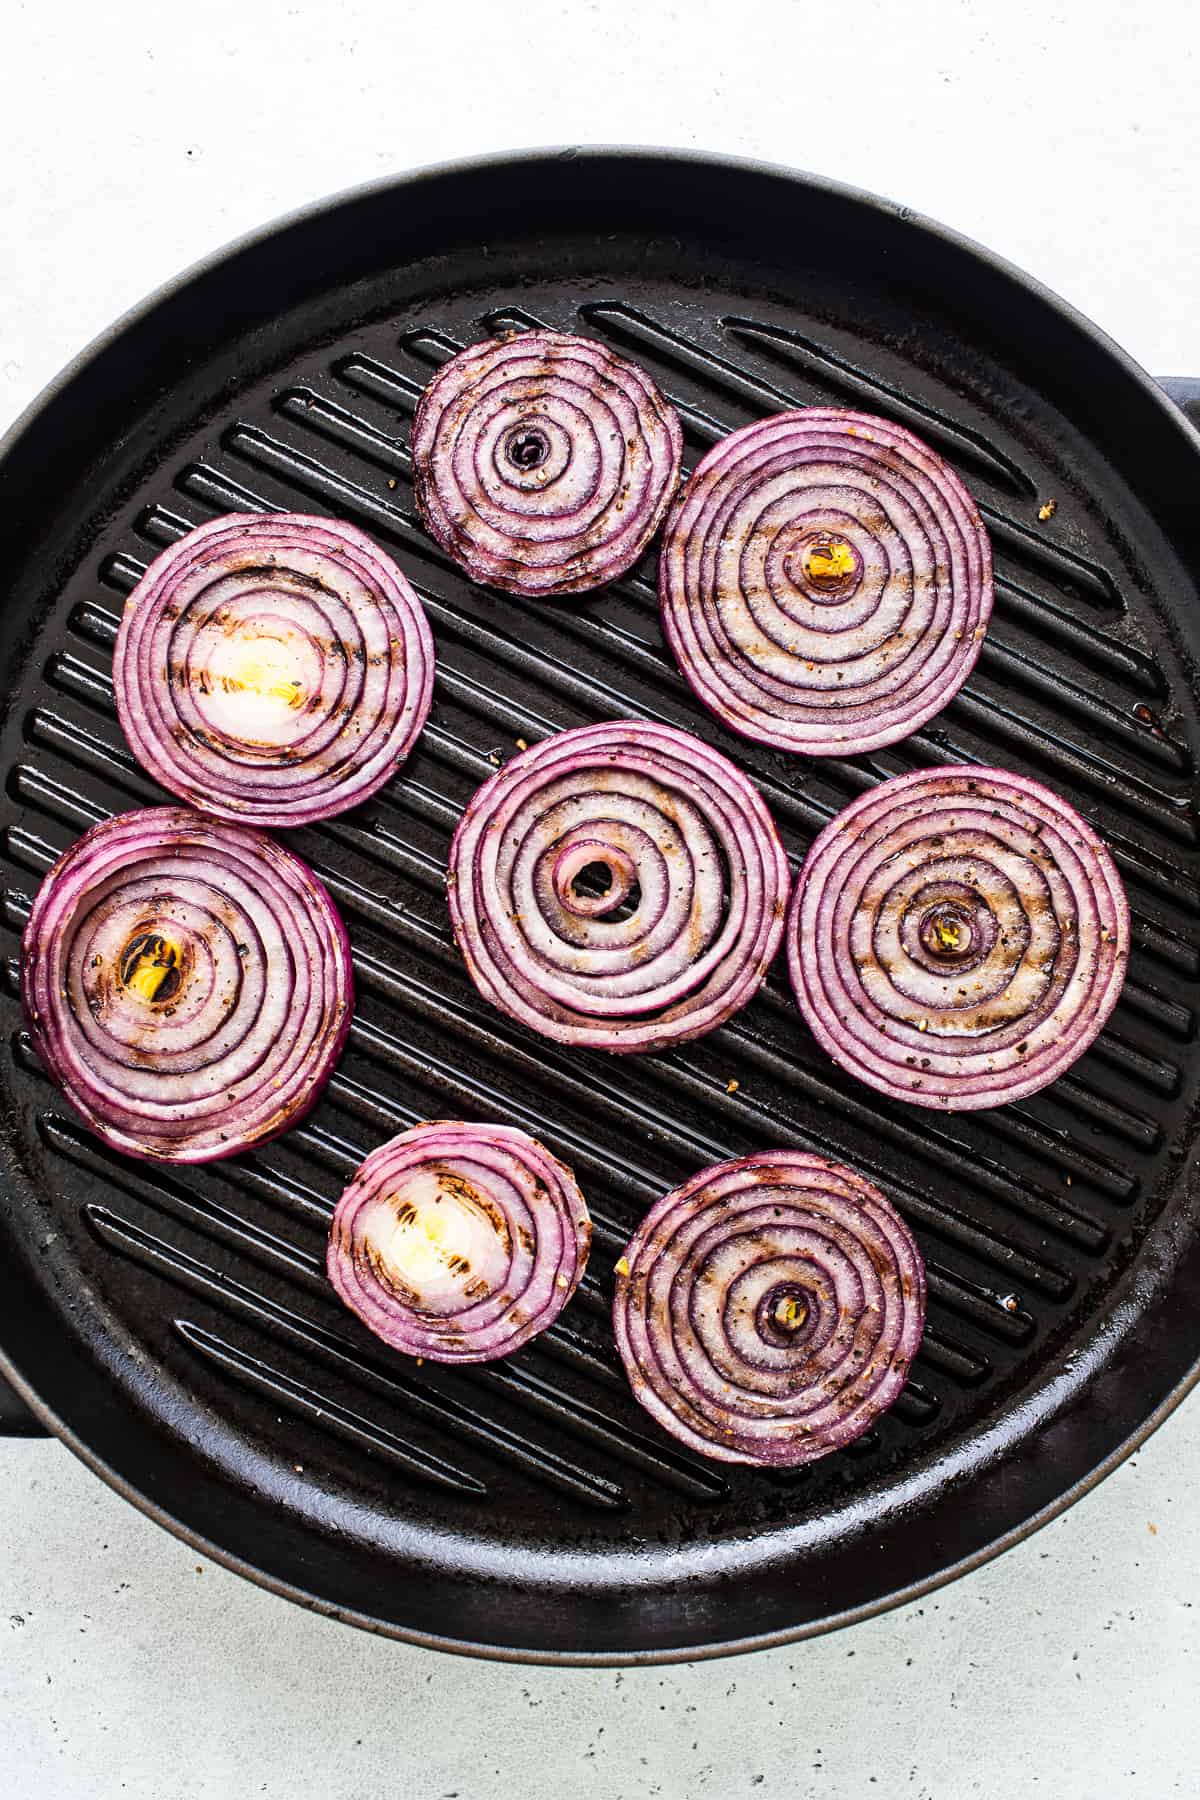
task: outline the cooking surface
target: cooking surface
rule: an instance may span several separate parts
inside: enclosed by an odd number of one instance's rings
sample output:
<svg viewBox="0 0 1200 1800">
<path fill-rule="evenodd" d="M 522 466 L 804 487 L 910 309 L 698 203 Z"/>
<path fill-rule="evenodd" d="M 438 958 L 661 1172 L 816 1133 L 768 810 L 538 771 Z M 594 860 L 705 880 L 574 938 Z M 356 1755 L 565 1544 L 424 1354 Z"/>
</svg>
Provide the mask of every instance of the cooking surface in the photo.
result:
<svg viewBox="0 0 1200 1800">
<path fill-rule="evenodd" d="M 10 1217 L 47 1287 L 68 1283 L 75 1329 L 182 1454 L 317 1545 L 330 1543 L 381 1590 L 376 1617 L 441 1636 L 471 1635 L 473 1616 L 438 1623 L 438 1577 L 477 1576 L 480 1638 L 520 1645 L 535 1631 L 538 1589 L 585 1589 L 610 1622 L 594 1648 L 619 1650 L 652 1614 L 659 1648 L 719 1639 L 712 1588 L 694 1605 L 685 1579 L 820 1555 L 982 1470 L 1082 1378 L 1098 1320 L 1103 1351 L 1125 1328 L 1106 1309 L 1164 1206 L 1183 1214 L 1169 1181 L 1198 1085 L 1191 1045 L 1200 969 L 1192 714 L 1169 616 L 1196 606 L 1196 592 L 1145 508 L 1176 497 L 1135 491 L 1139 465 L 1113 419 L 1097 445 L 1074 415 L 932 296 L 887 284 L 835 239 L 826 262 L 785 269 L 730 256 L 697 234 L 589 232 L 505 241 L 331 281 L 267 326 L 234 331 L 210 354 L 187 353 L 96 470 L 66 468 L 60 504 L 73 529 L 26 563 L 9 605 L 33 621 L 3 742 L 8 1145 L 18 1166 Z M 1126 994 L 1096 1048 L 1053 1088 L 1003 1112 L 936 1118 L 880 1100 L 824 1061 L 793 1007 L 781 959 L 757 1001 L 712 1037 L 663 1056 L 615 1061 L 546 1044 L 481 1005 L 451 944 L 441 881 L 451 829 L 472 790 L 524 740 L 619 715 L 683 724 L 734 757 L 760 785 L 795 862 L 830 815 L 876 780 L 939 761 L 999 763 L 1047 780 L 1101 828 L 1117 856 L 1134 911 L 1133 951 Z M 156 1169 L 111 1156 L 77 1126 L 31 1060 L 15 997 L 16 942 L 35 885 L 57 852 L 97 817 L 163 798 L 128 756 L 111 703 L 111 649 L 124 598 L 156 551 L 219 511 L 264 508 L 329 511 L 364 527 L 397 557 L 425 600 L 439 654 L 433 712 L 417 751 L 375 801 L 331 824 L 287 835 L 331 887 L 353 937 L 359 1001 L 346 1057 L 309 1122 L 255 1155 L 196 1171 Z M 590 333 L 646 366 L 682 412 L 688 467 L 726 431 L 785 405 L 845 403 L 899 419 L 948 456 L 982 504 L 997 558 L 996 612 L 977 672 L 947 711 L 905 744 L 858 760 L 803 762 L 725 734 L 695 705 L 661 640 L 650 557 L 625 581 L 570 604 L 528 603 L 467 584 L 413 521 L 407 439 L 413 404 L 430 372 L 465 341 L 534 323 Z M 836 1155 L 881 1184 L 915 1228 L 930 1268 L 929 1330 L 895 1411 L 852 1450 L 787 1475 L 704 1464 L 657 1432 L 625 1391 L 606 1318 L 613 1260 L 651 1200 L 707 1163 L 784 1142 Z M 321 1271 L 326 1220 L 350 1171 L 380 1139 L 431 1115 L 520 1123 L 574 1167 L 597 1227 L 588 1276 L 558 1325 L 509 1362 L 468 1372 L 418 1368 L 390 1355 L 332 1300 Z M 485 1623 L 489 1581 L 523 1584 L 498 1607 L 504 1638 Z M 389 1578 L 432 1577 L 419 1619 Z M 560 1647 L 581 1644 L 566 1605 Z"/>
</svg>

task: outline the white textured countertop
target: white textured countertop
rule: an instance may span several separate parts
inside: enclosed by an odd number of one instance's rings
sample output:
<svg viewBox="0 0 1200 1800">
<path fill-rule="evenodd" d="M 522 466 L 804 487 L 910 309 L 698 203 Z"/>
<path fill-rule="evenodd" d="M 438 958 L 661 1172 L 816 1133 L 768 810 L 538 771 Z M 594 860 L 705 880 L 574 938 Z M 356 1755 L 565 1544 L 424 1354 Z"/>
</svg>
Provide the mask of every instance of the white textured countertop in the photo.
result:
<svg viewBox="0 0 1200 1800">
<path fill-rule="evenodd" d="M 551 142 L 659 143 L 763 156 L 885 192 L 1007 254 L 1087 312 L 1155 373 L 1200 375 L 1200 36 L 1192 7 L 865 0 L 776 4 L 478 4 L 443 9 L 345 0 L 323 8 L 215 0 L 188 10 L 115 1 L 83 11 L 10 2 L 4 13 L 0 171 L 0 429 L 93 334 L 147 291 L 229 238 L 325 193 L 409 166 L 488 150 Z M 971 1800 L 1150 1800 L 1199 1795 L 1200 1399 L 1192 1398 L 1133 1460 L 1071 1512 L 996 1563 L 919 1604 L 821 1641 L 726 1662 L 660 1670 L 554 1672 L 441 1658 L 319 1620 L 207 1564 L 113 1495 L 55 1443 L 0 1442 L 0 1794 L 7 1800 L 222 1800 L 260 1795 L 328 1800 L 575 1800 L 737 1800 L 786 1792 L 789 1800 Z"/>
</svg>

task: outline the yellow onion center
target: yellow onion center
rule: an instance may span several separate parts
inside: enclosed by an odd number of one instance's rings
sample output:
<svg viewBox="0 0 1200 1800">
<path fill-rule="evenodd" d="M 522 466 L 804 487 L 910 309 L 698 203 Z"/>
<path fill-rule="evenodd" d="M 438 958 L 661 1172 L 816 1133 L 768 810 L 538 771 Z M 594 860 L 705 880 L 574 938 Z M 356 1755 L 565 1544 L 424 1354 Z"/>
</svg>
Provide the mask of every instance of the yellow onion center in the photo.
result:
<svg viewBox="0 0 1200 1800">
<path fill-rule="evenodd" d="M 163 1003 L 175 994 L 180 984 L 182 956 L 180 946 L 158 932 L 147 931 L 138 934 L 129 941 L 121 958 L 120 973 L 123 985 L 139 998 L 149 1004 Z"/>
</svg>

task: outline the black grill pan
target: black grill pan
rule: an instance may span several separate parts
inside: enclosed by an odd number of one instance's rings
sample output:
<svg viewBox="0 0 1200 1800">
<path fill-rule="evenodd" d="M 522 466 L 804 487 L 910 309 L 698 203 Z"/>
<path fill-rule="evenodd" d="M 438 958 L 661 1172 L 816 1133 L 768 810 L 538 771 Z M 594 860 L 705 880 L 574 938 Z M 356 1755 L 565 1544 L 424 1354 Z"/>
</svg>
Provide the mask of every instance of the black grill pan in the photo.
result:
<svg viewBox="0 0 1200 1800">
<path fill-rule="evenodd" d="M 680 1658 L 780 1641 L 861 1617 L 970 1567 L 1063 1507 L 1146 1434 L 1197 1377 L 1200 1251 L 1193 1143 L 1200 1058 L 1200 835 L 1196 797 L 1200 440 L 1178 406 L 1085 322 L 1010 268 L 904 210 L 830 184 L 756 166 L 647 152 L 585 151 L 455 166 L 351 194 L 249 239 L 153 298 L 70 369 L 7 440 L 0 463 L 6 678 L 0 832 L 4 966 L 0 1133 L 0 1342 L 17 1394 L 115 1487 L 210 1554 L 323 1612 L 430 1645 L 533 1660 L 616 1661 Z M 834 811 L 882 777 L 945 760 L 997 762 L 1049 781 L 1094 821 L 1113 845 L 1133 901 L 1134 945 L 1127 992 L 1096 1048 L 1049 1091 L 1003 1111 L 943 1118 L 885 1103 L 821 1059 L 776 970 L 755 1004 L 715 1035 L 661 1057 L 616 1061 L 548 1046 L 479 1003 L 451 945 L 441 882 L 449 834 L 470 792 L 525 739 L 622 714 L 681 723 L 734 756 L 761 785 L 795 859 Z M 163 798 L 130 759 L 112 710 L 111 646 L 124 597 L 156 551 L 215 513 L 243 508 L 327 509 L 370 530 L 419 585 L 437 638 L 438 678 L 430 726 L 402 776 L 357 813 L 293 837 L 340 901 L 353 939 L 360 1001 L 347 1055 L 317 1113 L 279 1143 L 223 1166 L 166 1172 L 120 1159 L 83 1134 L 32 1058 L 15 997 L 19 930 L 52 857 L 96 818 Z M 850 403 L 909 424 L 951 460 L 982 503 L 998 557 L 996 617 L 974 679 L 943 715 L 907 742 L 867 758 L 809 763 L 731 739 L 696 708 L 662 644 L 649 559 L 629 578 L 578 603 L 534 605 L 472 587 L 414 522 L 407 438 L 414 401 L 432 370 L 465 341 L 538 322 L 595 335 L 652 370 L 682 412 L 690 463 L 729 428 L 794 403 Z M 650 1200 L 707 1162 L 776 1144 L 819 1146 L 877 1178 L 915 1226 L 931 1271 L 930 1329 L 894 1413 L 853 1449 L 793 1475 L 703 1464 L 660 1435 L 624 1390 L 606 1317 L 613 1259 Z M 319 1272 L 328 1214 L 345 1178 L 369 1146 L 427 1115 L 519 1121 L 573 1165 L 594 1209 L 597 1243 L 581 1294 L 555 1328 L 506 1364 L 470 1372 L 417 1367 L 389 1354 L 335 1304 Z"/>
</svg>

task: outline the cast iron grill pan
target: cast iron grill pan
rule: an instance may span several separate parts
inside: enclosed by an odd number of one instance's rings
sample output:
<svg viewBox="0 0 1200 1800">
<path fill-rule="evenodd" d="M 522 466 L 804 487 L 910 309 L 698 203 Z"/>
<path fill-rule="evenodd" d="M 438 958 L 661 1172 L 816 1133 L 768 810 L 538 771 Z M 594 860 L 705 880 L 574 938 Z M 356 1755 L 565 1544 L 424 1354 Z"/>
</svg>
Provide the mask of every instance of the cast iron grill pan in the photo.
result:
<svg viewBox="0 0 1200 1800">
<path fill-rule="evenodd" d="M 0 848 L 4 940 L 1 1339 L 18 1387 L 67 1440 L 140 1504 L 223 1559 L 311 1604 L 397 1635 L 488 1654 L 597 1661 L 680 1657 L 805 1634 L 885 1605 L 1000 1546 L 1091 1479 L 1183 1391 L 1196 1355 L 1200 1281 L 1188 1160 L 1198 1078 L 1193 1042 L 1200 983 L 1195 677 L 1200 440 L 1150 382 L 1059 304 L 969 246 L 867 197 L 748 165 L 597 151 L 492 162 L 380 186 L 286 223 L 194 273 L 118 329 L 62 381 L 9 444 L 0 474 L 8 671 Z M 1002 1111 L 940 1118 L 884 1102 L 825 1062 L 798 1017 L 780 964 L 755 1004 L 707 1040 L 652 1059 L 565 1053 L 481 1004 L 451 943 L 442 886 L 449 835 L 469 794 L 525 740 L 622 715 L 679 723 L 735 757 L 763 789 L 795 863 L 831 813 L 881 778 L 944 761 L 997 763 L 1043 778 L 1084 811 L 1113 845 L 1134 909 L 1127 992 L 1095 1049 L 1049 1091 Z M 18 933 L 52 858 L 93 821 L 164 798 L 130 758 L 114 713 L 110 658 L 123 600 L 150 559 L 191 527 L 230 509 L 329 511 L 369 530 L 418 585 L 438 643 L 437 693 L 428 729 L 402 774 L 358 812 L 289 836 L 339 901 L 353 939 L 359 1002 L 346 1056 L 317 1112 L 280 1142 L 222 1165 L 169 1171 L 120 1159 L 83 1132 L 32 1056 L 17 1002 Z M 580 602 L 530 603 L 472 586 L 414 520 L 408 438 L 413 405 L 430 373 L 465 342 L 541 323 L 594 336 L 647 367 L 682 413 L 689 465 L 730 428 L 792 404 L 853 404 L 909 425 L 951 460 L 982 504 L 997 556 L 996 616 L 975 677 L 942 717 L 895 749 L 854 760 L 792 760 L 728 735 L 697 708 L 662 643 L 650 555 L 631 576 Z M 625 1390 L 607 1319 L 613 1261 L 650 1201 L 706 1163 L 782 1143 L 848 1159 L 888 1191 L 916 1230 L 930 1269 L 930 1324 L 909 1385 L 891 1415 L 852 1449 L 795 1474 L 704 1464 L 657 1431 Z M 595 1249 L 580 1294 L 554 1329 L 506 1363 L 454 1372 L 392 1356 L 337 1305 L 321 1274 L 327 1221 L 346 1177 L 383 1137 L 432 1115 L 521 1123 L 574 1167 L 596 1219 Z"/>
</svg>

